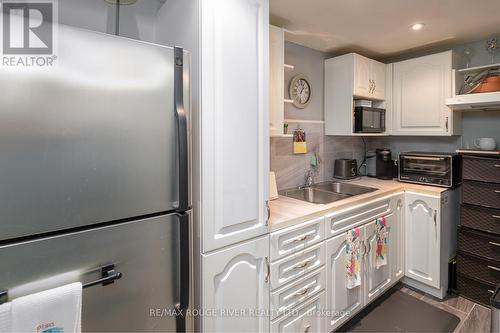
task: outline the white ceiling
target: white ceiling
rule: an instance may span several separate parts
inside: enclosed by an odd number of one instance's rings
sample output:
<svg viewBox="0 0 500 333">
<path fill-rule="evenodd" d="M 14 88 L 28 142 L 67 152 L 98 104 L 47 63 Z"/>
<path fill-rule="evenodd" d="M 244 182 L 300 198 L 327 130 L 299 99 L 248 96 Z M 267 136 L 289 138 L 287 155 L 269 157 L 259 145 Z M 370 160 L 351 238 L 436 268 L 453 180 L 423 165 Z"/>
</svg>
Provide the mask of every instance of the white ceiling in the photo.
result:
<svg viewBox="0 0 500 333">
<path fill-rule="evenodd" d="M 270 9 L 271 23 L 287 30 L 286 39 L 301 45 L 326 52 L 344 53 L 353 51 L 376 58 L 383 58 L 417 50 L 446 45 L 453 45 L 481 39 L 500 33 L 500 0 L 270 0 Z M 421 31 L 413 31 L 410 26 L 417 22 L 426 23 Z"/>
</svg>

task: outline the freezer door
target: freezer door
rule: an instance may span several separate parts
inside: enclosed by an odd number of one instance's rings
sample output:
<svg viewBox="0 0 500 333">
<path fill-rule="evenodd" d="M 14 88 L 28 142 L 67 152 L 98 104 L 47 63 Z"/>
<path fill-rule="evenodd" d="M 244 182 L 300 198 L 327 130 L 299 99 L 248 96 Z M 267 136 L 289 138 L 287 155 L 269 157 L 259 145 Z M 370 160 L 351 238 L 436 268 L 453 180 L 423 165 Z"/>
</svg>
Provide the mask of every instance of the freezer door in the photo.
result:
<svg viewBox="0 0 500 333">
<path fill-rule="evenodd" d="M 0 184 L 0 240 L 64 229 L 172 210 L 179 206 L 179 157 L 178 122 L 174 97 L 174 51 L 175 49 L 60 25 L 57 67 L 45 69 L 0 66 Z M 184 51 L 183 77 L 184 109 L 189 112 L 189 55 Z"/>
<path fill-rule="evenodd" d="M 9 299 L 46 289 L 77 281 L 87 283 L 101 278 L 100 267 L 110 264 L 115 264 L 115 271 L 123 273 L 122 277 L 111 284 L 105 286 L 99 285 L 83 289 L 82 327 L 83 331 L 176 331 L 176 319 L 172 312 L 175 303 L 179 302 L 182 285 L 180 278 L 179 245 L 181 221 L 177 215 L 168 215 L 79 232 L 0 247 L 0 290 L 8 290 Z M 182 253 L 184 258 L 190 253 Z"/>
</svg>

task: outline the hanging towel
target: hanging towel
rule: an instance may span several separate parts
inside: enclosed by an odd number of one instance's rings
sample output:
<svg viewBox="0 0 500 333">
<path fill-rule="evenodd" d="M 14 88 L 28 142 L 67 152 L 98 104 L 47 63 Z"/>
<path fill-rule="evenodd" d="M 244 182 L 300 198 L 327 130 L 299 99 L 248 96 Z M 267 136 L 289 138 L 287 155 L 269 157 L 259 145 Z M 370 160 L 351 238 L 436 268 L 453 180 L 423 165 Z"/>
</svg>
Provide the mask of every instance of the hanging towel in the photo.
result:
<svg viewBox="0 0 500 333">
<path fill-rule="evenodd" d="M 11 326 L 13 332 L 59 333 L 66 332 L 70 332 L 81 333 L 82 284 L 77 282 L 60 287 L 17 298 L 12 301 L 12 306 L 11 310 L 12 314 Z"/>
<path fill-rule="evenodd" d="M 387 265 L 387 247 L 388 237 L 387 226 L 387 222 L 385 217 L 381 217 L 376 220 L 376 238 L 377 242 L 376 255 L 376 270 L 383 266 Z"/>
<path fill-rule="evenodd" d="M 346 288 L 351 289 L 355 288 L 361 284 L 360 267 L 360 232 L 358 227 L 347 232 L 346 245 L 345 261 L 346 267 Z"/>
<path fill-rule="evenodd" d="M 11 303 L 9 302 L 1 305 L 0 306 L 0 333 L 12 332 L 11 325 Z"/>
</svg>

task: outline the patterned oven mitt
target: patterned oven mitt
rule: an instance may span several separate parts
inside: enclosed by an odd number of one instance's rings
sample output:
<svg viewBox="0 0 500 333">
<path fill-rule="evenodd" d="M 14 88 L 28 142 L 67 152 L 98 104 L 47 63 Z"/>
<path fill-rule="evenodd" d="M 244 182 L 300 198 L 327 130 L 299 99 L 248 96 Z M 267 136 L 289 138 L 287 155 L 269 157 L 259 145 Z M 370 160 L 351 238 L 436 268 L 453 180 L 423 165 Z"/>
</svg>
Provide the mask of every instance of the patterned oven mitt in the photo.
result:
<svg viewBox="0 0 500 333">
<path fill-rule="evenodd" d="M 385 217 L 377 218 L 376 225 L 376 237 L 377 243 L 375 263 L 376 265 L 376 270 L 383 266 L 387 265 L 387 253 L 388 231 L 387 222 Z"/>
<path fill-rule="evenodd" d="M 361 284 L 360 267 L 360 232 L 358 227 L 347 232 L 346 243 L 345 261 L 346 269 L 346 288 L 351 289 L 355 288 Z"/>
</svg>

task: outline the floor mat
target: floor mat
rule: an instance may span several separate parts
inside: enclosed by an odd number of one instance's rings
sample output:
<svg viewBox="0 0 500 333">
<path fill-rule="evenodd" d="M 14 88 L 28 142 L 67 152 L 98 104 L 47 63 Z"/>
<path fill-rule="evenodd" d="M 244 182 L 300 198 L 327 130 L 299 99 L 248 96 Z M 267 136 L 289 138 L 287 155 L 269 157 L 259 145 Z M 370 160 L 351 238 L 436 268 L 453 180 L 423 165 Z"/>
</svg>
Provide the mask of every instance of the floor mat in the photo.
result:
<svg viewBox="0 0 500 333">
<path fill-rule="evenodd" d="M 346 325 L 338 331 L 359 332 L 452 332 L 460 322 L 459 318 L 452 314 L 431 305 L 414 297 L 397 290 L 378 304 L 375 304 L 361 313 L 359 317 L 354 318 Z"/>
</svg>

